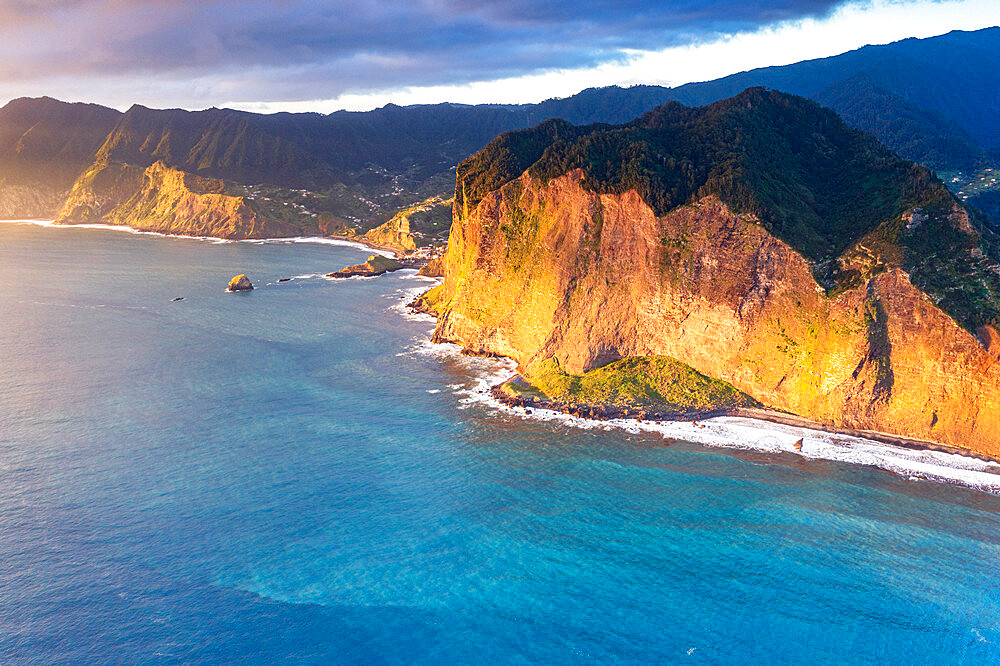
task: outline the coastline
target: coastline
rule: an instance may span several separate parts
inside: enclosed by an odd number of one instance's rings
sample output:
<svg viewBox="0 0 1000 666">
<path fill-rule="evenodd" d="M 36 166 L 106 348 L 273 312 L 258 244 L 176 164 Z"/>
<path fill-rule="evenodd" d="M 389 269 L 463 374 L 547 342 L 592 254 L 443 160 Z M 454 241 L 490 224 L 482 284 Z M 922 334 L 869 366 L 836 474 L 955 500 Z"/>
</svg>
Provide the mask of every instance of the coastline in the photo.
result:
<svg viewBox="0 0 1000 666">
<path fill-rule="evenodd" d="M 584 429 L 598 428 L 651 433 L 668 440 L 683 440 L 715 448 L 732 448 L 772 453 L 787 453 L 805 458 L 847 462 L 880 468 L 911 479 L 922 479 L 957 484 L 1000 495 L 1000 461 L 956 447 L 879 432 L 835 427 L 771 409 L 749 408 L 685 411 L 604 408 L 560 403 L 555 401 L 508 396 L 499 387 L 517 376 L 516 362 L 506 357 L 471 355 L 453 343 L 435 341 L 428 335 L 426 353 L 479 359 L 482 376 L 476 385 L 455 390 L 462 404 L 480 403 L 489 408 L 521 418 L 558 423 Z M 70 229 L 76 227 L 225 243 L 234 242 L 261 243 L 317 243 L 373 250 L 371 245 L 335 237 L 291 237 L 264 239 L 233 240 L 139 231 L 130 227 L 111 225 L 57 225 L 48 220 L 19 219 L 0 222 Z M 422 282 L 421 286 L 404 290 L 404 297 L 392 307 L 404 317 L 432 325 L 437 320 L 434 314 L 419 306 L 420 298 L 430 284 L 438 284 L 441 279 L 418 275 L 412 267 L 405 267 L 406 277 Z M 393 253 L 381 251 L 387 257 Z"/>
<path fill-rule="evenodd" d="M 683 421 L 696 423 L 701 421 L 722 417 L 745 418 L 832 434 L 864 439 L 897 447 L 921 451 L 933 451 L 972 458 L 1000 465 L 1000 459 L 964 449 L 926 440 L 915 439 L 878 431 L 853 429 L 825 424 L 790 413 L 761 407 L 722 408 L 701 410 L 637 409 L 612 408 L 566 403 L 513 396 L 503 390 L 504 383 L 491 387 L 493 397 L 510 407 L 519 407 L 527 409 L 546 409 L 578 417 L 606 421 L 626 419 L 642 422 L 672 422 Z M 521 379 L 519 374 L 507 381 L 516 381 Z"/>
<path fill-rule="evenodd" d="M 115 231 L 141 235 L 197 240 L 215 243 L 274 243 L 287 242 L 325 244 L 369 250 L 386 257 L 396 257 L 396 253 L 390 249 L 365 241 L 336 236 L 294 236 L 240 239 L 233 239 L 211 236 L 199 236 L 140 230 L 126 225 L 112 225 L 95 223 L 61 224 L 49 219 L 37 218 L 24 218 L 20 219 L 0 219 L 0 223 L 30 225 L 56 229 L 85 229 Z"/>
<path fill-rule="evenodd" d="M 723 448 L 792 455 L 807 459 L 843 462 L 882 469 L 903 478 L 958 485 L 1000 495 L 1000 460 L 947 445 L 880 432 L 834 427 L 790 414 L 762 408 L 747 408 L 689 411 L 601 409 L 541 400 L 530 401 L 505 394 L 500 387 L 519 376 L 516 362 L 508 357 L 470 354 L 454 342 L 434 341 L 430 336 L 419 353 L 474 359 L 481 362 L 483 371 L 475 386 L 456 389 L 462 408 L 478 403 L 497 412 L 524 419 L 554 423 L 582 429 L 616 429 L 632 433 L 646 432 L 670 440 L 693 442 L 711 448 Z M 418 295 L 403 307 L 412 316 L 428 323 L 436 319 L 434 314 L 420 307 Z"/>
<path fill-rule="evenodd" d="M 374 250 L 384 256 L 395 257 L 405 256 L 386 246 L 382 246 L 365 239 L 361 236 L 351 237 L 335 235 L 330 236 L 324 236 L 321 238 L 328 238 L 354 244 Z"/>
</svg>

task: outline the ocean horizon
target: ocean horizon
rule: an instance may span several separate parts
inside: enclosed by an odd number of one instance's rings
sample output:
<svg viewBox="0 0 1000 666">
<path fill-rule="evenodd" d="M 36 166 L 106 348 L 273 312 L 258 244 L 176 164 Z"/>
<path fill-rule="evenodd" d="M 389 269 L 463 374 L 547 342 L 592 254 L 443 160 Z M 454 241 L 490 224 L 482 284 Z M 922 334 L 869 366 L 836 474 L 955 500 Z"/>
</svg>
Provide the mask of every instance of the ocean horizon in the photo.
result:
<svg viewBox="0 0 1000 666">
<path fill-rule="evenodd" d="M 487 387 L 512 369 L 504 360 L 463 357 L 452 346 L 430 344 L 431 320 L 408 312 L 404 305 L 431 283 L 409 271 L 337 282 L 321 276 L 373 253 L 356 244 L 295 239 L 230 242 L 27 223 L 0 225 L 0 585 L 0 661 L 22 663 L 248 661 L 362 662 L 591 661 L 989 663 L 1000 659 L 1000 572 L 1000 501 L 996 464 L 963 456 L 915 451 L 743 419 L 714 419 L 706 424 L 608 424 L 537 411 L 532 417 L 491 400 Z M 248 294 L 224 293 L 229 277 L 247 273 L 257 288 Z M 808 437 L 803 456 L 792 445 Z"/>
</svg>

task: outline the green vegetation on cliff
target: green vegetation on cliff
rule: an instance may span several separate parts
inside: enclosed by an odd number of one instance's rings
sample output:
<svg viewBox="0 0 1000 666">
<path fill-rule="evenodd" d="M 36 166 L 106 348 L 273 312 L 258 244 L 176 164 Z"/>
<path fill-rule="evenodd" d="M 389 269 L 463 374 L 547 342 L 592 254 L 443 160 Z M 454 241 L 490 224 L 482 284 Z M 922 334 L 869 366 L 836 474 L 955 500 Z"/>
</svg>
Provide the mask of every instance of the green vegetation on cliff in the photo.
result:
<svg viewBox="0 0 1000 666">
<path fill-rule="evenodd" d="M 590 88 L 570 97 L 523 105 L 485 104 L 390 105 L 366 112 L 254 114 L 221 108 L 192 112 L 177 109 L 155 110 L 136 105 L 124 113 L 97 105 L 68 104 L 47 98 L 13 100 L 0 110 L 0 217 L 57 216 L 76 178 L 100 163 L 140 172 L 157 161 L 184 172 L 215 178 L 245 189 L 257 213 L 310 234 L 353 228 L 359 235 L 390 220 L 399 211 L 431 196 L 447 196 L 454 184 L 454 166 L 501 133 L 558 117 L 575 124 L 626 122 L 669 100 L 697 106 L 728 97 L 751 86 L 766 86 L 808 97 L 836 110 L 850 126 L 871 132 L 892 150 L 932 168 L 956 171 L 988 166 L 1000 159 L 1000 123 L 996 123 L 996 96 L 1000 79 L 991 57 L 1000 42 L 1000 28 L 867 47 L 830 58 L 744 72 L 718 80 L 670 88 L 651 86 Z M 562 140 L 571 141 L 575 128 L 563 122 L 557 124 Z M 523 169 L 516 160 L 500 167 L 518 175 Z M 96 198 L 105 206 L 111 198 L 95 189 Z M 86 207 L 75 210 L 80 218 L 87 213 Z"/>
<path fill-rule="evenodd" d="M 936 111 L 913 103 L 898 94 L 893 94 L 876 83 L 877 73 L 865 72 L 833 84 L 810 98 L 834 110 L 851 126 L 871 133 L 898 154 L 934 169 L 972 169 L 986 160 L 983 149 L 959 124 Z"/>
<path fill-rule="evenodd" d="M 36 99 L 20 98 L 12 101 L 0 109 L 0 184 L 28 184 L 38 187 L 51 187 L 62 190 L 68 189 L 83 169 L 93 161 L 94 155 L 116 123 L 120 114 L 115 110 L 92 104 L 71 104 L 45 97 Z"/>
<path fill-rule="evenodd" d="M 726 409 L 760 406 L 757 402 L 728 383 L 705 376 L 677 360 L 664 356 L 644 356 L 624 358 L 580 375 L 567 374 L 554 357 L 537 363 L 525 373 L 524 381 L 510 382 L 503 387 L 510 395 L 555 401 L 559 403 L 621 409 L 648 408 L 670 411 L 684 411 Z"/>
<path fill-rule="evenodd" d="M 212 109 L 191 112 L 178 109 L 157 110 L 135 105 L 122 115 L 97 152 L 97 160 L 124 162 L 146 168 L 159 160 L 168 166 L 190 173 L 245 183 L 265 183 L 290 187 L 312 187 L 331 184 L 342 179 L 327 163 L 304 148 L 263 131 L 255 121 L 255 115 L 224 109 Z"/>
<path fill-rule="evenodd" d="M 93 159 L 95 153 L 120 115 L 117 111 L 92 104 L 70 104 L 44 97 L 36 99 L 17 99 L 0 108 L 0 218 L 51 217 L 58 212 L 75 180 Z"/>
<path fill-rule="evenodd" d="M 948 198 L 947 191 L 930 173 L 896 157 L 871 136 L 848 128 L 836 114 L 806 99 L 757 88 L 703 108 L 690 108 L 670 102 L 625 125 L 576 128 L 567 123 L 550 121 L 533 129 L 505 134 L 459 167 L 456 197 L 465 194 L 470 205 L 526 170 L 544 182 L 578 168 L 583 171 L 587 189 L 617 195 L 634 189 L 659 216 L 676 207 L 713 194 L 737 211 L 757 217 L 772 232 L 816 262 L 830 259 L 881 222 L 931 200 Z"/>
<path fill-rule="evenodd" d="M 588 128 L 579 128 L 563 120 L 552 119 L 528 129 L 503 133 L 478 152 L 458 165 L 455 198 L 457 208 L 473 207 L 488 194 L 520 176 L 529 167 L 536 163 L 554 143 L 576 140 Z"/>
</svg>

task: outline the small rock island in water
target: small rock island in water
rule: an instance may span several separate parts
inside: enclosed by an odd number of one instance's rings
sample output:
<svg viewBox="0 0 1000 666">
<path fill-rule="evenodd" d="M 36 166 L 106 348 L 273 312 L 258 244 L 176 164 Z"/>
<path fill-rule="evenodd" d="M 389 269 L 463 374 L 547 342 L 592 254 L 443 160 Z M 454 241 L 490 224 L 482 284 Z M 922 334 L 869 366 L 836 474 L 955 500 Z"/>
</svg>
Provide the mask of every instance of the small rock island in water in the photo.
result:
<svg viewBox="0 0 1000 666">
<path fill-rule="evenodd" d="M 227 292 L 233 292 L 252 291 L 254 288 L 248 277 L 244 274 L 234 276 L 229 282 L 227 288 Z"/>
<path fill-rule="evenodd" d="M 373 254 L 369 256 L 365 262 L 345 267 L 326 276 L 333 278 L 347 278 L 357 276 L 376 276 L 405 267 L 404 263 L 391 258 Z"/>
</svg>

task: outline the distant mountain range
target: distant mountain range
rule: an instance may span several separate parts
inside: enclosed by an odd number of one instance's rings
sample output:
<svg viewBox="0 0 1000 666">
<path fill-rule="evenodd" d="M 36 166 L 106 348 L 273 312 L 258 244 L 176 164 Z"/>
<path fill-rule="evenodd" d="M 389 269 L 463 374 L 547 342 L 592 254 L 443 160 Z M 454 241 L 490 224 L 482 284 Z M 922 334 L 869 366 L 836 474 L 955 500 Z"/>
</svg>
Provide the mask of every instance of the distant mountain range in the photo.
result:
<svg viewBox="0 0 1000 666">
<path fill-rule="evenodd" d="M 590 89 L 571 97 L 527 105 L 389 105 L 374 111 L 262 115 L 224 109 L 199 111 L 155 110 L 136 105 L 124 113 L 92 104 L 69 104 L 48 98 L 14 100 L 0 110 L 0 217 L 55 217 L 67 222 L 98 221 L 124 223 L 175 232 L 233 236 L 332 232 L 353 227 L 363 231 L 389 220 L 395 213 L 427 198 L 449 194 L 454 185 L 453 167 L 503 132 L 532 126 L 551 117 L 577 124 L 626 122 L 669 100 L 697 106 L 734 95 L 747 87 L 763 86 L 808 97 L 837 111 L 850 126 L 869 131 L 896 153 L 946 174 L 954 191 L 982 181 L 985 185 L 963 195 L 995 215 L 996 198 L 983 174 L 1000 154 L 1000 27 L 864 48 L 829 58 L 749 71 L 714 81 L 671 88 L 645 86 Z M 140 197 L 147 220 L 121 208 Z M 158 197 L 166 182 L 179 189 Z M 229 213 L 216 215 L 220 201 Z M 197 226 L 183 223 L 194 216 Z"/>
</svg>

